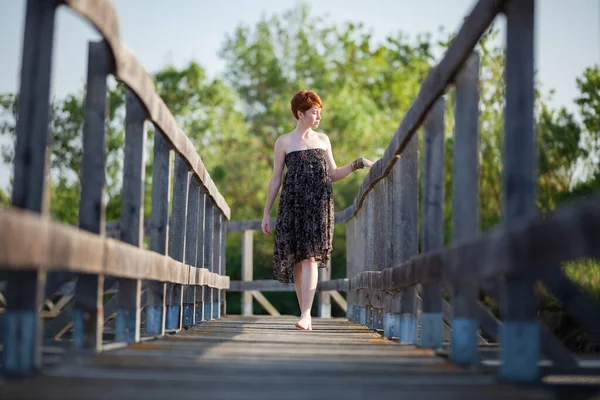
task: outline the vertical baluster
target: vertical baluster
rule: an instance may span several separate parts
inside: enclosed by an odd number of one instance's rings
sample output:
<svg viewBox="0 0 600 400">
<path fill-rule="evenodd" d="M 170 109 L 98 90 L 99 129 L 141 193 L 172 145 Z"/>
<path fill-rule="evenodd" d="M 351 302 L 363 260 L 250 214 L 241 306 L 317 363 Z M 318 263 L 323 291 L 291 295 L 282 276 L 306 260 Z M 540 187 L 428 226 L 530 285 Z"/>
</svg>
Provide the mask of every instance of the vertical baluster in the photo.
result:
<svg viewBox="0 0 600 400">
<path fill-rule="evenodd" d="M 385 214 L 386 210 L 388 187 L 388 179 L 384 178 L 377 183 L 372 193 L 374 206 L 373 211 L 373 234 L 374 238 L 373 249 L 373 269 L 377 271 L 383 271 L 387 266 L 387 258 L 388 248 L 390 241 L 386 235 L 388 222 Z M 374 290 L 373 295 L 372 304 L 374 305 L 373 314 L 373 328 L 377 330 L 384 330 L 383 321 L 384 292 L 381 290 Z"/>
<path fill-rule="evenodd" d="M 212 272 L 213 270 L 213 243 L 214 221 L 214 212 L 213 210 L 214 206 L 211 199 L 207 195 L 205 207 L 205 224 L 204 247 L 204 264 L 205 268 Z M 212 308 L 213 292 L 214 288 L 206 287 L 204 289 L 204 320 L 209 321 L 213 319 Z"/>
<path fill-rule="evenodd" d="M 351 280 L 356 274 L 356 250 L 358 246 L 356 237 L 357 231 L 357 225 L 358 219 L 357 217 L 353 217 L 345 223 L 346 231 L 346 277 Z M 346 318 L 350 321 L 356 322 L 357 320 L 355 313 L 357 309 L 356 302 L 356 293 L 351 290 L 347 290 L 347 307 Z"/>
<path fill-rule="evenodd" d="M 220 271 L 221 275 L 226 275 L 226 246 L 227 228 L 228 222 L 223 215 L 223 221 L 221 227 L 221 261 L 220 266 L 221 264 Z M 221 316 L 226 316 L 226 295 L 227 291 L 222 289 L 220 293 L 221 309 Z"/>
<path fill-rule="evenodd" d="M 509 227 L 535 217 L 537 212 L 535 203 L 536 181 L 536 144 L 534 122 L 534 0 L 509 1 L 506 7 L 507 22 L 506 78 L 506 109 L 505 120 L 503 194 L 504 226 Z M 506 276 L 504 290 L 502 294 L 502 312 L 504 320 L 502 327 L 501 356 L 502 362 L 500 378 L 510 381 L 533 381 L 538 379 L 539 373 L 538 363 L 540 348 L 540 327 L 536 319 L 536 302 L 533 279 L 526 276 L 527 266 L 520 264 L 516 254 L 511 256 L 511 261 L 519 266 L 523 273 L 516 273 Z M 528 244 L 523 242 L 523 247 L 527 248 Z"/>
<path fill-rule="evenodd" d="M 253 280 L 253 230 L 244 230 L 242 233 L 242 282 L 249 282 Z M 251 291 L 242 291 L 241 301 L 242 315 L 253 315 L 253 297 Z"/>
<path fill-rule="evenodd" d="M 424 128 L 424 139 L 422 163 L 423 167 L 422 196 L 422 220 L 421 243 L 422 253 L 426 253 L 443 248 L 444 189 L 444 121 L 445 101 L 443 97 L 437 100 L 425 121 Z M 438 348 L 442 346 L 443 340 L 443 317 L 441 283 L 429 283 L 422 286 L 421 338 L 419 346 L 427 348 Z"/>
<path fill-rule="evenodd" d="M 189 180 L 187 218 L 185 246 L 185 261 L 187 265 L 196 266 L 197 258 L 197 240 L 198 224 L 199 202 L 199 196 L 200 188 L 199 183 L 193 176 Z M 184 292 L 183 297 L 183 326 L 189 327 L 195 324 L 195 286 L 191 285 L 187 285 L 183 288 Z"/>
<path fill-rule="evenodd" d="M 368 222 L 368 209 L 365 202 L 363 206 L 359 212 L 359 232 L 357 236 L 358 242 L 358 268 L 355 275 L 357 275 L 367 269 L 367 248 L 368 250 L 367 242 L 369 229 Z M 367 325 L 367 310 L 364 292 L 362 289 L 355 292 L 356 294 L 356 301 L 358 306 L 357 321 L 363 325 Z"/>
<path fill-rule="evenodd" d="M 184 262 L 185 238 L 187 214 L 188 191 L 190 176 L 188 168 L 185 162 L 178 153 L 175 157 L 173 200 L 169 242 L 169 256 L 177 261 Z M 169 283 L 167 286 L 167 305 L 166 330 L 178 330 L 181 326 L 181 322 L 183 294 L 182 285 Z"/>
<path fill-rule="evenodd" d="M 50 0 L 28 0 L 27 4 L 22 59 L 19 114 L 16 127 L 16 141 L 14 159 L 14 180 L 12 202 L 14 207 L 41 213 L 44 198 L 46 152 L 48 140 L 49 102 L 54 26 L 56 3 Z M 24 375 L 36 372 L 41 366 L 41 323 L 38 312 L 42 305 L 45 280 L 45 273 L 36 271 L 7 271 L 6 312 L 3 319 L 3 373 L 9 375 Z"/>
<path fill-rule="evenodd" d="M 455 131 L 455 137 L 453 159 L 453 192 L 452 211 L 453 229 L 452 238 L 453 242 L 460 242 L 475 237 L 478 231 L 478 168 L 479 104 L 479 56 L 474 52 L 466 61 L 456 80 Z M 476 304 L 478 289 L 477 285 L 462 282 L 453 284 L 453 313 L 451 337 L 452 345 L 451 361 L 458 364 L 468 365 L 477 362 L 478 354 L 478 348 Z"/>
<path fill-rule="evenodd" d="M 212 272 L 220 275 L 221 253 L 221 249 L 222 219 L 223 219 L 221 210 L 215 205 L 213 208 L 214 213 L 213 242 L 213 267 Z M 221 289 L 213 288 L 213 308 L 212 315 L 214 319 L 220 318 L 220 299 Z"/>
<path fill-rule="evenodd" d="M 82 141 L 83 145 L 81 187 L 81 196 L 79 212 L 79 227 L 83 230 L 102 235 L 104 231 L 104 212 L 103 197 L 105 169 L 105 121 L 107 109 L 107 76 L 110 72 L 111 66 L 111 58 L 106 41 L 99 42 L 90 42 L 88 46 L 88 62 L 86 95 L 84 111 L 83 134 Z M 104 315 L 103 309 L 104 275 L 77 274 L 77 281 L 75 289 L 75 303 L 73 311 L 73 335 L 72 346 L 76 349 L 88 348 L 98 352 L 102 350 Z"/>
<path fill-rule="evenodd" d="M 152 205 L 150 221 L 150 249 L 162 255 L 167 255 L 167 242 L 169 230 L 169 198 L 171 190 L 171 162 L 173 153 L 159 128 L 155 126 L 154 141 L 154 153 L 152 187 Z M 146 316 L 146 333 L 154 335 L 164 335 L 166 316 L 166 282 L 147 281 L 146 285 L 147 289 Z"/>
<path fill-rule="evenodd" d="M 365 257 L 365 270 L 370 271 L 374 270 L 375 264 L 375 231 L 376 227 L 375 212 L 375 190 L 367 195 L 364 203 L 364 207 L 366 212 L 366 224 Z M 372 300 L 375 292 L 370 289 L 361 289 L 361 293 L 365 310 L 366 319 L 365 320 L 365 325 L 370 328 L 374 329 L 374 313 L 375 313 Z"/>
<path fill-rule="evenodd" d="M 320 291 L 318 299 L 318 316 L 321 318 L 331 318 L 331 294 L 327 291 Z M 319 274 L 319 281 L 324 282 L 330 280 L 331 272 L 331 259 L 329 259 L 327 268 L 320 268 L 318 272 Z"/>
<path fill-rule="evenodd" d="M 196 261 L 195 265 L 199 268 L 205 268 L 204 259 L 204 252 L 205 248 L 204 244 L 205 226 L 205 205 L 207 197 L 203 188 L 201 188 L 199 193 L 198 216 L 197 246 Z M 196 285 L 195 290 L 196 313 L 195 320 L 196 324 L 205 320 L 204 315 L 204 297 L 205 285 Z"/>
<path fill-rule="evenodd" d="M 416 133 L 406 147 L 402 155 L 396 164 L 393 176 L 393 226 L 392 230 L 395 243 L 392 256 L 394 265 L 403 263 L 418 253 L 418 227 L 418 137 Z M 416 290 L 414 286 L 403 290 L 401 302 L 401 317 L 399 339 L 401 343 L 416 344 L 417 340 L 417 313 Z"/>
<path fill-rule="evenodd" d="M 145 168 L 144 150 L 146 140 L 145 111 L 141 103 L 134 93 L 129 88 L 126 92 L 126 117 L 124 163 L 120 227 L 120 239 L 124 242 L 138 247 L 143 247 L 143 204 Z M 140 338 L 141 279 L 125 279 L 118 279 L 116 330 L 116 341 L 137 342 Z"/>
</svg>

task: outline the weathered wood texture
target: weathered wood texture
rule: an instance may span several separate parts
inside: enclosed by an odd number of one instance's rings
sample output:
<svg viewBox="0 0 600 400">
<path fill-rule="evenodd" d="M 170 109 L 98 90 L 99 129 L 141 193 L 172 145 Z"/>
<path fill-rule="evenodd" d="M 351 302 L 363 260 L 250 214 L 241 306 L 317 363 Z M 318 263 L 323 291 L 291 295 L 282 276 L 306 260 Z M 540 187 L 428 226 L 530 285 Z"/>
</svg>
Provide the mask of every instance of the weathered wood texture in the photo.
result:
<svg viewBox="0 0 600 400">
<path fill-rule="evenodd" d="M 600 196 L 593 196 L 587 199 L 574 201 L 541 218 L 517 222 L 510 226 L 501 226 L 481 234 L 469 241 L 450 245 L 443 249 L 419 255 L 403 264 L 394 266 L 381 272 L 383 289 L 399 289 L 420 283 L 436 282 L 441 280 L 473 282 L 477 283 L 507 273 L 519 271 L 540 278 L 546 270 L 557 268 L 560 262 L 586 257 L 600 257 Z M 369 273 L 362 273 L 350 279 L 350 290 L 369 288 Z M 527 265 L 527 272 L 517 268 L 519 265 Z"/>
<path fill-rule="evenodd" d="M 50 89 L 53 41 L 54 35 L 56 7 L 51 1 L 27 0 L 21 70 L 19 107 L 16 125 L 16 140 L 14 152 L 14 180 L 12 196 L 12 207 L 38 213 L 44 212 L 48 205 L 46 188 L 47 168 L 50 156 L 47 151 L 49 123 Z M 38 312 L 43 302 L 44 287 L 46 275 L 37 269 L 29 271 L 9 271 L 6 275 L 8 286 L 6 294 L 7 307 L 2 323 L 3 367 L 5 374 L 23 375 L 31 373 L 40 368 L 41 332 Z M 2 230 L 6 234 L 15 234 L 13 232 Z"/>
<path fill-rule="evenodd" d="M 117 14 L 110 1 L 106 0 L 89 1 L 75 0 L 57 0 L 58 3 L 64 3 L 87 20 L 98 29 L 110 47 L 114 61 L 114 75 L 127 85 L 139 98 L 143 105 L 149 118 L 164 134 L 166 139 L 178 154 L 182 157 L 218 208 L 222 211 L 226 218 L 230 219 L 230 208 L 218 190 L 193 144 L 189 138 L 185 135 L 161 97 L 157 94 L 152 79 L 133 54 L 121 43 L 119 23 Z"/>
<path fill-rule="evenodd" d="M 6 382 L 0 385 L 0 397 L 14 399 L 98 399 L 127 398 L 135 399 L 194 398 L 200 396 L 204 399 L 364 399 L 366 395 L 379 399 L 442 399 L 457 400 L 465 398 L 506 399 L 557 399 L 549 386 L 519 386 L 498 384 L 493 376 L 452 366 L 432 351 L 394 343 L 358 324 L 339 319 L 313 319 L 313 332 L 304 332 L 294 329 L 295 317 L 230 317 L 210 322 L 162 339 L 137 344 L 103 353 L 93 358 L 79 358 L 47 370 L 44 375 L 31 380 Z"/>
<path fill-rule="evenodd" d="M 142 249 L 117 240 L 101 237 L 63 224 L 57 223 L 35 213 L 11 209 L 0 209 L 0 226 L 4 227 L 0 233 L 0 264 L 6 270 L 21 270 L 68 271 L 92 274 L 103 274 L 111 276 L 135 279 L 145 279 L 184 284 L 200 284 L 226 290 L 229 286 L 229 277 L 217 275 L 205 269 L 199 269 L 198 274 L 189 274 L 192 267 L 152 251 Z"/>
<path fill-rule="evenodd" d="M 107 101 L 107 77 L 110 70 L 110 56 L 105 42 L 90 42 L 88 46 L 88 63 L 86 97 L 84 110 L 82 170 L 81 183 L 81 195 L 79 213 L 79 227 L 92 233 L 102 234 L 104 230 L 104 210 L 103 199 L 105 167 L 105 142 L 106 126 L 105 121 Z M 75 288 L 75 301 L 73 339 L 73 348 L 90 348 L 100 352 L 102 346 L 102 329 L 104 321 L 103 308 L 103 291 L 104 279 L 103 275 L 78 274 L 77 279 L 77 284 Z"/>
<path fill-rule="evenodd" d="M 233 280 L 229 282 L 229 288 L 227 289 L 229 292 L 258 291 L 267 292 L 274 291 L 276 292 L 295 291 L 293 283 L 284 283 L 274 280 L 241 281 L 240 281 Z M 348 279 L 336 279 L 338 280 L 319 281 L 317 284 L 317 291 L 347 291 L 349 283 Z"/>
</svg>

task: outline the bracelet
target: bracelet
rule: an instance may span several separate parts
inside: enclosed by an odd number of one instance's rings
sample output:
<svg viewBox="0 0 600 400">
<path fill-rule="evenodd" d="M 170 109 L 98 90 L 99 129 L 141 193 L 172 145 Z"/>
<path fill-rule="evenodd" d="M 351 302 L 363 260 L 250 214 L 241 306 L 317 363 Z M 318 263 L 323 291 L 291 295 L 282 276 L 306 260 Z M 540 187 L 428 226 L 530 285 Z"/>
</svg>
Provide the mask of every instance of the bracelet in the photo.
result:
<svg viewBox="0 0 600 400">
<path fill-rule="evenodd" d="M 362 157 L 360 157 L 352 162 L 351 165 L 352 172 L 356 171 L 357 169 L 361 169 L 365 167 L 364 162 Z"/>
</svg>

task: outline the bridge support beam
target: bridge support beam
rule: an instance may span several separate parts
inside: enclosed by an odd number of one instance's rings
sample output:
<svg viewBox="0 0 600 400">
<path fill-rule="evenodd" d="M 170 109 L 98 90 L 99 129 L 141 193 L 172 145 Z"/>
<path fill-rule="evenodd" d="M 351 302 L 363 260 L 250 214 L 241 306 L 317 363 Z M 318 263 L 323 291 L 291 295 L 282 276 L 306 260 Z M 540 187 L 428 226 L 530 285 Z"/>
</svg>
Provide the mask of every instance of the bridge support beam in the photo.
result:
<svg viewBox="0 0 600 400">
<path fill-rule="evenodd" d="M 535 217 L 537 213 L 535 203 L 536 181 L 536 143 L 534 122 L 534 0 L 508 1 L 505 10 L 507 18 L 506 77 L 506 97 L 503 186 L 504 200 L 504 225 L 509 226 Z M 506 277 L 502 295 L 502 312 L 504 321 L 501 332 L 501 359 L 500 378 L 507 381 L 520 382 L 530 382 L 539 379 L 540 326 L 536 320 L 537 314 L 533 279 L 526 274 L 527 266 L 522 264 L 515 253 L 511 261 L 519 266 L 522 274 L 517 273 Z"/>
</svg>

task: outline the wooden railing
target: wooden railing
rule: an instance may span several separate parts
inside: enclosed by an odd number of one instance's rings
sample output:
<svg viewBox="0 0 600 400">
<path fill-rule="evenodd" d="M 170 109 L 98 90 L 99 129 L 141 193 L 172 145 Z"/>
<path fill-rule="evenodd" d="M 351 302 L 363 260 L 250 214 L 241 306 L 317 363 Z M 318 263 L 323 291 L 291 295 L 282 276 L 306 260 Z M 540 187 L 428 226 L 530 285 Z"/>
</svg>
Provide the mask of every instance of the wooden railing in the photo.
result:
<svg viewBox="0 0 600 400">
<path fill-rule="evenodd" d="M 590 333 L 600 335 L 600 306 L 565 276 L 560 267 L 561 262 L 586 257 L 600 257 L 600 197 L 563 206 L 550 215 L 538 216 L 535 204 L 536 168 L 536 143 L 534 126 L 534 0 L 479 0 L 466 18 L 443 58 L 424 81 L 416 98 L 391 139 L 382 158 L 375 163 L 366 176 L 352 205 L 336 215 L 336 224 L 345 223 L 346 235 L 347 279 L 319 283 L 319 290 L 332 289 L 347 292 L 347 318 L 383 331 L 386 337 L 428 348 L 442 348 L 443 318 L 451 320 L 450 361 L 459 365 L 472 366 L 480 363 L 478 350 L 480 328 L 501 344 L 498 377 L 506 381 L 525 382 L 539 379 L 541 371 L 539 362 L 544 355 L 555 370 L 581 372 L 579 362 L 537 318 L 535 282 L 540 281 L 561 301 L 565 309 Z M 500 12 L 507 19 L 505 94 L 505 126 L 503 160 L 503 220 L 500 226 L 484 234 L 478 233 L 479 129 L 479 56 L 474 50 L 477 42 Z M 444 93 L 454 90 L 455 104 L 452 185 L 452 243 L 445 247 L 443 242 L 444 168 Z M 502 322 L 477 299 L 481 290 L 501 305 Z M 274 291 L 276 283 L 232 282 L 230 290 L 258 290 L 265 285 Z M 231 221 L 229 230 L 260 230 L 260 221 Z M 417 130 L 423 127 L 423 151 L 419 158 Z M 421 183 L 421 208 L 419 216 L 418 184 Z M 450 293 L 450 305 L 442 298 L 443 291 Z M 422 182 L 418 178 L 419 161 L 422 165 Z M 274 219 L 271 224 L 277 234 Z"/>
<path fill-rule="evenodd" d="M 225 236 L 230 210 L 205 168 L 191 141 L 182 131 L 164 102 L 155 92 L 152 80 L 133 55 L 120 42 L 118 20 L 109 0 L 78 1 L 27 0 L 20 94 L 20 104 L 16 130 L 12 207 L 0 210 L 0 270 L 6 270 L 5 308 L 2 317 L 2 373 L 8 376 L 30 374 L 41 369 L 43 330 L 47 337 L 54 338 L 72 327 L 72 347 L 77 350 L 101 351 L 104 346 L 103 329 L 106 319 L 116 313 L 115 341 L 128 343 L 140 341 L 143 336 L 155 336 L 222 315 L 225 309 L 225 291 L 229 286 L 229 279 L 225 274 Z M 93 24 L 105 39 L 89 45 L 87 87 L 84 112 L 81 193 L 78 228 L 49 220 L 44 205 L 46 181 L 45 171 L 49 124 L 50 83 L 55 13 L 58 5 L 64 4 Z M 103 195 L 105 169 L 105 117 L 107 106 L 107 78 L 110 73 L 127 87 L 124 160 L 121 213 L 118 238 L 105 237 Z M 152 209 L 148 230 L 150 250 L 144 249 L 143 191 L 145 169 L 144 146 L 146 139 L 146 121 L 154 125 L 154 161 L 152 173 Z M 57 290 L 65 290 L 57 314 L 41 330 L 42 304 Z M 105 306 L 104 296 L 109 291 L 115 294 Z"/>
</svg>

